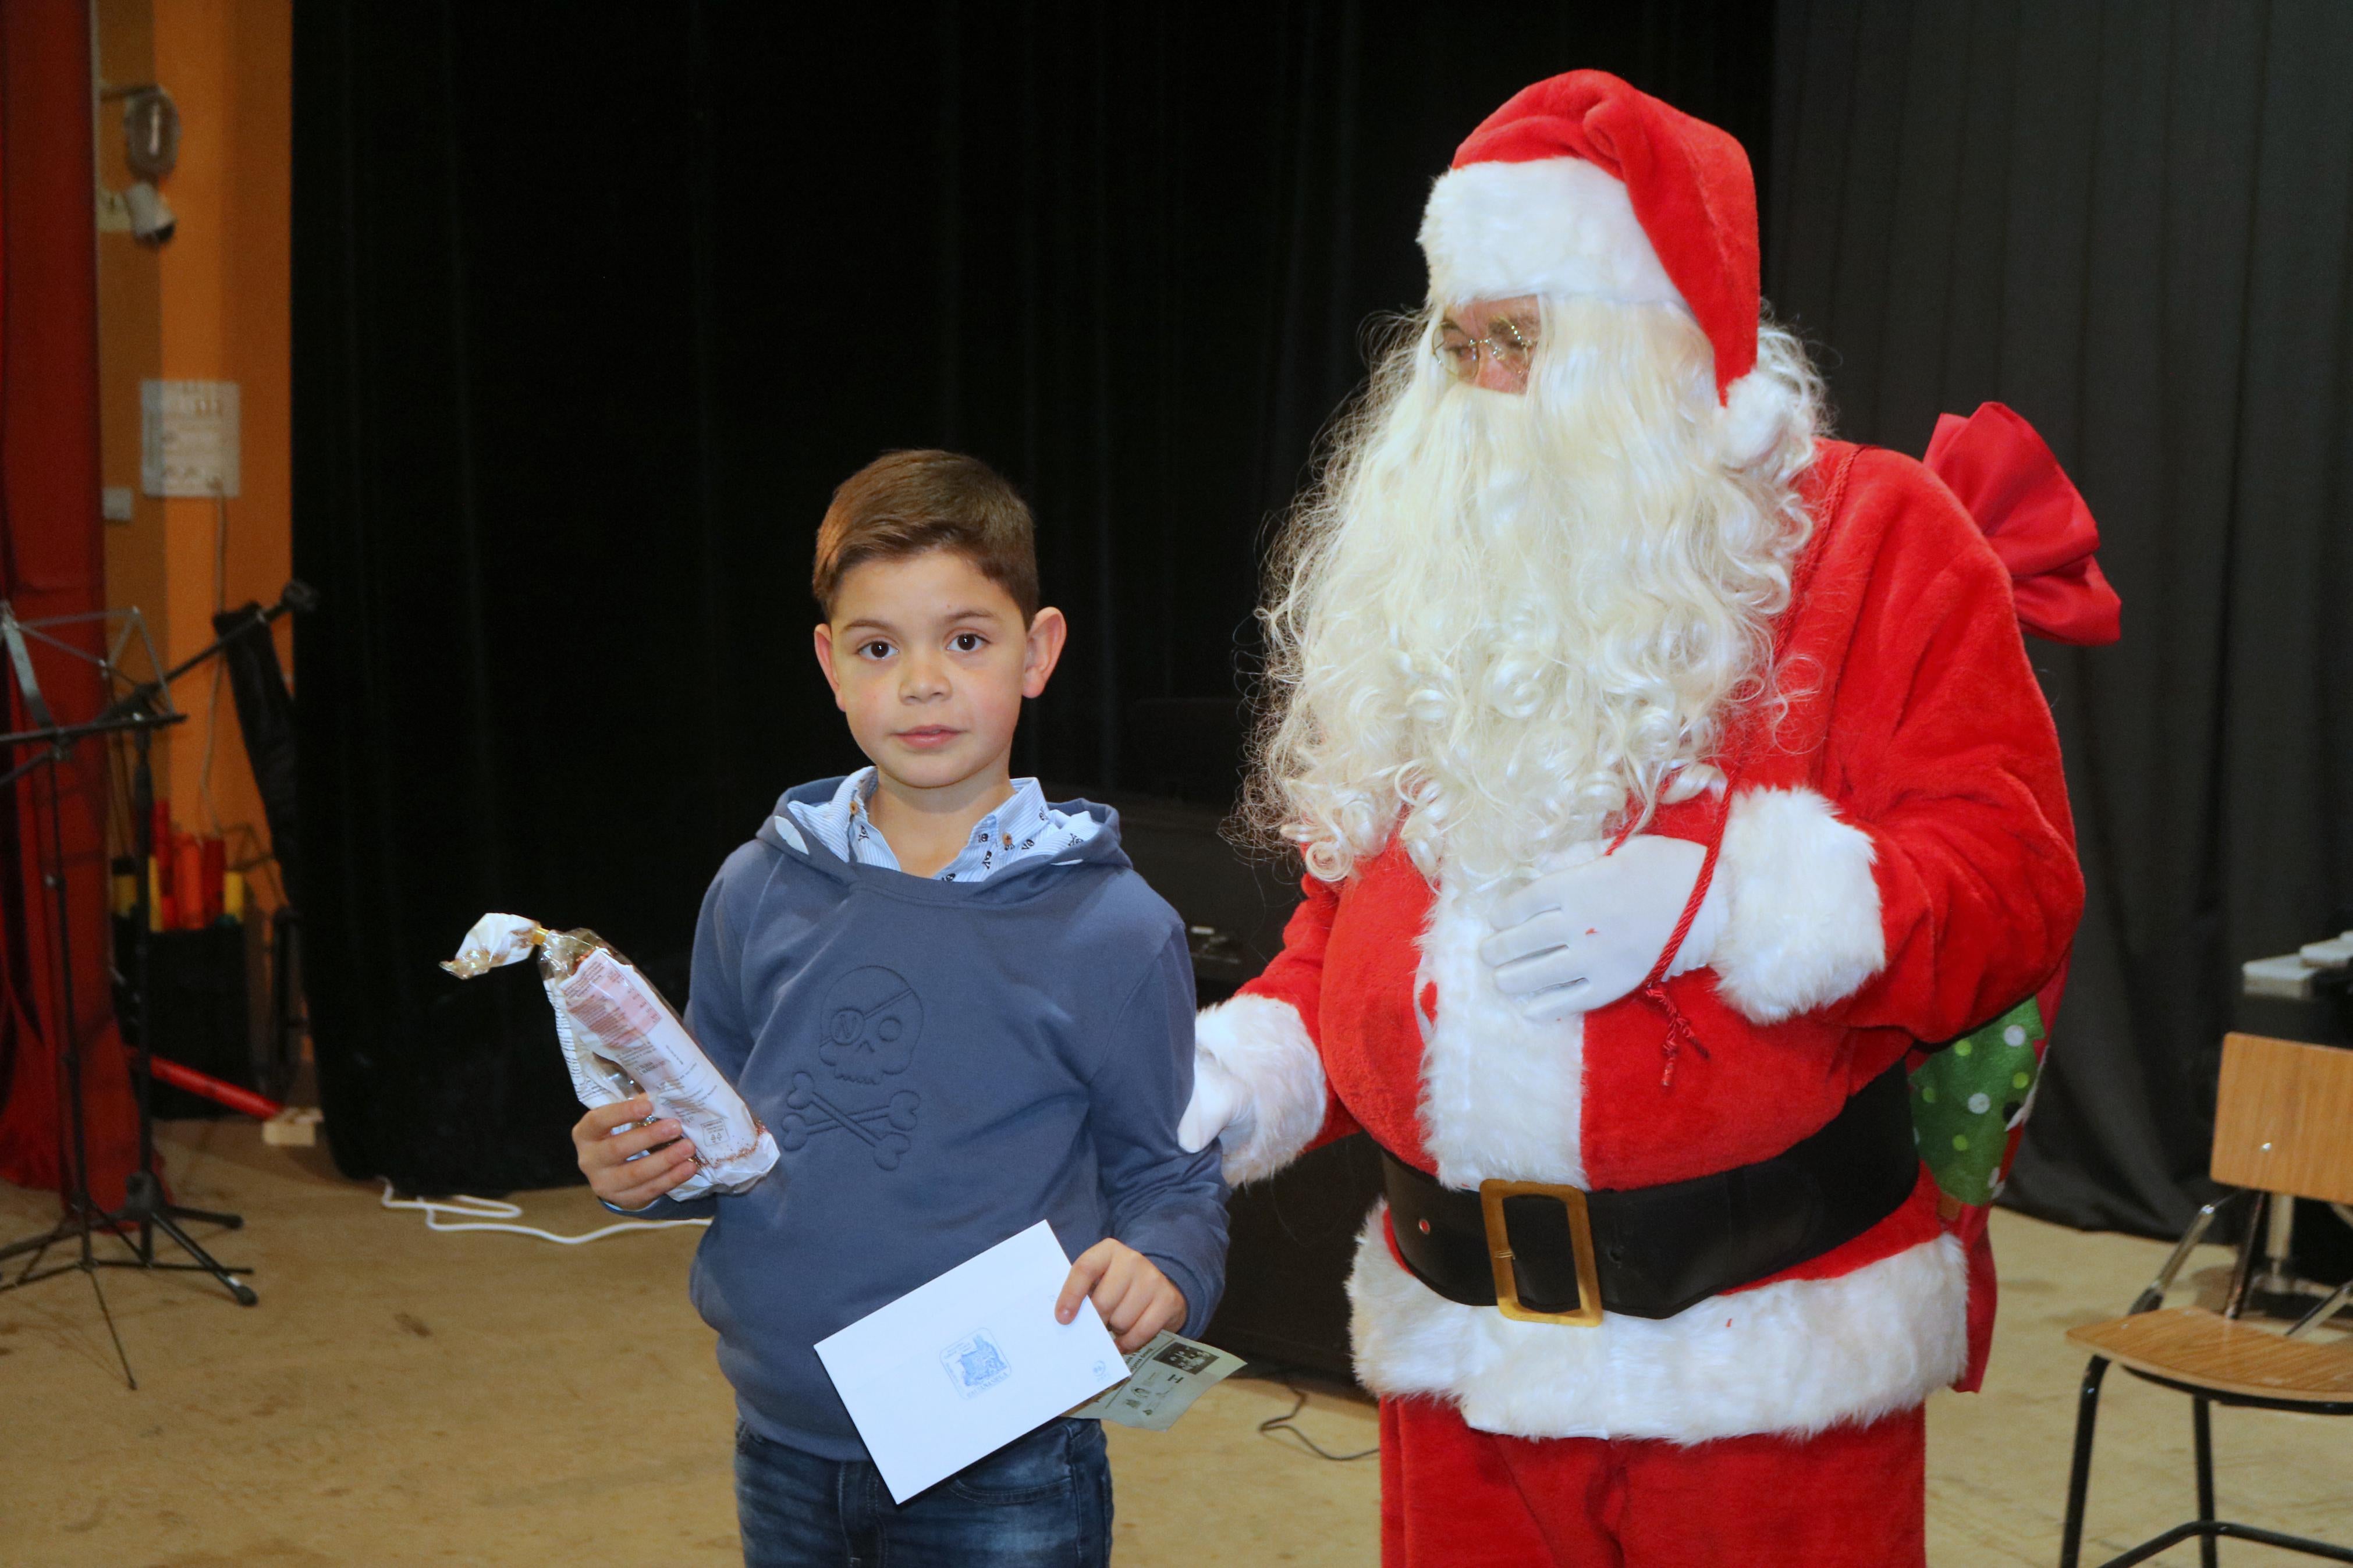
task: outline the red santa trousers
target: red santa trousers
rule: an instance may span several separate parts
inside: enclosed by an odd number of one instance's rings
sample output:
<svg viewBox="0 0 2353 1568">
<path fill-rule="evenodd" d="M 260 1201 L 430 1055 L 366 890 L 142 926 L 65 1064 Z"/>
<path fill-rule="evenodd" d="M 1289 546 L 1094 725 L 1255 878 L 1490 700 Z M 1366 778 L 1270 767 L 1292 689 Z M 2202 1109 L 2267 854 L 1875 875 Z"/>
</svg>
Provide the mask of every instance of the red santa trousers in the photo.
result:
<svg viewBox="0 0 2353 1568">
<path fill-rule="evenodd" d="M 1761 1434 L 1683 1446 L 1658 1440 L 1525 1439 L 1474 1431 L 1450 1404 L 1419 1398 L 1381 1401 L 1382 1531 L 1384 1568 L 1925 1568 L 1925 1420 L 1921 1406 L 1862 1427 L 1839 1426 L 1809 1439 Z"/>
</svg>

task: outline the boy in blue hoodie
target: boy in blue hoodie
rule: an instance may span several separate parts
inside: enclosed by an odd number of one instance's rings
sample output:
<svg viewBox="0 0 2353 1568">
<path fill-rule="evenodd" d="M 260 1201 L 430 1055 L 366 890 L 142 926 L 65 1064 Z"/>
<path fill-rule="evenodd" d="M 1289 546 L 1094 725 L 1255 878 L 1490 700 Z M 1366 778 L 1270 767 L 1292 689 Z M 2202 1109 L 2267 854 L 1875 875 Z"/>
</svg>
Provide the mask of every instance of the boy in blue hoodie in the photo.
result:
<svg viewBox="0 0 2353 1568">
<path fill-rule="evenodd" d="M 1020 702 L 1042 692 L 1064 645 L 1063 616 L 1039 605 L 1031 514 L 1012 487 L 976 459 L 936 450 L 889 453 L 841 485 L 819 529 L 813 585 L 826 619 L 815 631 L 816 655 L 870 768 L 788 791 L 754 838 L 730 856 L 706 896 L 698 924 L 687 1026 L 778 1139 L 781 1163 L 749 1193 L 682 1203 L 663 1196 L 693 1169 L 675 1121 L 618 1131 L 651 1113 L 646 1100 L 591 1110 L 574 1130 L 580 1164 L 598 1197 L 622 1210 L 712 1215 L 690 1284 L 737 1395 L 736 1488 L 747 1568 L 1106 1563 L 1112 1519 L 1109 1473 L 1099 1424 L 1060 1417 L 902 1504 L 893 1504 L 813 1350 L 816 1342 L 1044 1217 L 1075 1261 L 1055 1309 L 1063 1322 L 1089 1298 L 1124 1351 L 1166 1329 L 1198 1334 L 1222 1290 L 1226 1193 L 1214 1147 L 1188 1156 L 1175 1135 L 1192 1085 L 1194 994 L 1184 927 L 1120 852 L 1116 813 L 1086 801 L 1049 805 L 1035 781 L 1008 776 Z"/>
</svg>

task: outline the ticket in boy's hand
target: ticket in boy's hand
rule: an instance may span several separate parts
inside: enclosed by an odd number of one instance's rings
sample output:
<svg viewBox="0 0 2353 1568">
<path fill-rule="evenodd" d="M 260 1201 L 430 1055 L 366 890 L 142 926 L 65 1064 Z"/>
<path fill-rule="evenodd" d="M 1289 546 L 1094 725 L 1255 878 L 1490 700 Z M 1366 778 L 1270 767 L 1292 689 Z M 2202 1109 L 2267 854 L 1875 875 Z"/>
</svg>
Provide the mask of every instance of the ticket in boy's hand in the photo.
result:
<svg viewBox="0 0 2353 1568">
<path fill-rule="evenodd" d="M 1125 1381 L 1068 1414 L 1075 1417 L 1103 1420 L 1149 1430 L 1166 1430 L 1204 1392 L 1246 1364 L 1242 1359 L 1217 1348 L 1164 1331 L 1125 1358 L 1132 1375 Z"/>
</svg>

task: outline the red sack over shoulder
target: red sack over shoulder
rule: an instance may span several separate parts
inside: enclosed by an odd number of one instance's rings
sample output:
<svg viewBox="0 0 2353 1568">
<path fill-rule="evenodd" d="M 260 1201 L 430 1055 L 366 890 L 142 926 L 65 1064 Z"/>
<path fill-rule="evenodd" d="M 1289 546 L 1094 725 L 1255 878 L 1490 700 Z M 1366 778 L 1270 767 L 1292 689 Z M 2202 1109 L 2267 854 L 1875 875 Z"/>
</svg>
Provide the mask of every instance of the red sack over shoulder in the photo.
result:
<svg viewBox="0 0 2353 1568">
<path fill-rule="evenodd" d="M 2120 600 L 2097 566 L 2098 529 L 2083 499 L 2042 439 L 2025 419 L 2002 404 L 1988 402 L 1967 419 L 1949 414 L 1940 416 L 1923 463 L 1960 500 L 2010 573 L 2018 615 L 2023 630 L 2051 640 L 2081 647 L 2111 644 L 2120 637 Z"/>
<path fill-rule="evenodd" d="M 2105 645 L 2121 637 L 2121 603 L 2094 559 L 2100 536 L 2088 507 L 2047 446 L 2025 419 L 2001 403 L 1985 403 L 1969 417 L 1940 416 L 1923 464 L 1960 500 L 2010 572 L 2021 631 L 2075 647 Z M 2031 1064 L 2002 1064 L 2001 1076 L 2008 1079 L 1970 1097 L 1968 1107 L 1936 1102 L 1936 1090 L 1967 1088 L 1972 1068 L 1959 1061 L 1914 1054 L 1915 1126 L 1926 1136 L 1961 1140 L 1972 1135 L 1960 1117 L 1968 1110 L 2000 1151 L 1993 1171 L 1950 1182 L 1939 1172 L 1948 1227 L 1967 1249 L 1969 1276 L 1968 1364 L 1954 1386 L 1965 1392 L 1979 1387 L 1989 1355 L 1997 1299 L 1996 1279 L 1987 1226 L 1990 1205 L 2010 1175 L 2055 1023 L 2070 964 L 2064 960 L 2032 1000 L 2032 1018 L 2023 1029 L 2000 1030 L 1997 1024 L 1946 1049 L 1984 1056 L 2003 1032 L 2022 1037 L 2010 1048 L 2031 1047 Z M 2014 1086 L 2024 1098 L 2007 1100 L 2002 1090 Z"/>
</svg>

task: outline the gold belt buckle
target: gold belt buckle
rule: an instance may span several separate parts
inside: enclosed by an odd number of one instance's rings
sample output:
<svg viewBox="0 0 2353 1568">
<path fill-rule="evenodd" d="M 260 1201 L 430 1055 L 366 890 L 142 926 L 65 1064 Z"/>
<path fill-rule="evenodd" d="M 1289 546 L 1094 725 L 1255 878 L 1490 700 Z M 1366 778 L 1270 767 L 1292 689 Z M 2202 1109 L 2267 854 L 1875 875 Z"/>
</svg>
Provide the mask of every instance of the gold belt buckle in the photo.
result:
<svg viewBox="0 0 2353 1568">
<path fill-rule="evenodd" d="M 1599 1325 L 1603 1318 L 1597 1263 L 1585 1192 L 1574 1186 L 1487 1179 L 1478 1187 L 1498 1310 L 1509 1320 L 1590 1327 Z M 1520 1301 L 1504 1208 L 1505 1199 L 1525 1195 L 1545 1196 L 1561 1203 L 1567 1215 L 1577 1283 L 1578 1306 L 1568 1311 L 1541 1311 L 1524 1306 Z"/>
</svg>

